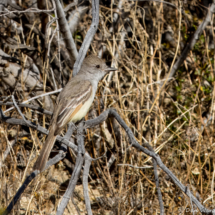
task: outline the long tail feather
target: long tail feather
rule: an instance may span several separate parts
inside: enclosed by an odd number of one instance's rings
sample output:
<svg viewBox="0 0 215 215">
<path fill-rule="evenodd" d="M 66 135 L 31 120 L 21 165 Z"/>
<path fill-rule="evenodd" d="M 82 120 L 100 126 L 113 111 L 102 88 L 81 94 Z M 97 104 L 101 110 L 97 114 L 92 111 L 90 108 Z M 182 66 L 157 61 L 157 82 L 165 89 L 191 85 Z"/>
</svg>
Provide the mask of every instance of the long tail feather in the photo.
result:
<svg viewBox="0 0 215 215">
<path fill-rule="evenodd" d="M 50 153 L 55 142 L 57 136 L 54 135 L 55 129 L 53 125 L 50 129 L 49 133 L 47 137 L 44 145 L 43 146 L 39 156 L 33 167 L 33 170 L 39 170 L 41 172 L 43 171 L 45 167 L 49 157 Z"/>
</svg>

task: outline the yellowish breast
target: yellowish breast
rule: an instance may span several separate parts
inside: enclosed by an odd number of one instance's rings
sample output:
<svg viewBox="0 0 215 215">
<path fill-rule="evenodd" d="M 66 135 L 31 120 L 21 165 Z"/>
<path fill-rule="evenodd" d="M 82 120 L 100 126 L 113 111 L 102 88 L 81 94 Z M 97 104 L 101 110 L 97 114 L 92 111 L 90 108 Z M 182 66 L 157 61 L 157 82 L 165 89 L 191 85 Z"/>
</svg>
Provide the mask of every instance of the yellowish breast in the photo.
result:
<svg viewBox="0 0 215 215">
<path fill-rule="evenodd" d="M 95 95 L 95 93 L 93 92 L 91 97 L 89 98 L 87 102 L 85 102 L 85 103 L 75 115 L 72 119 L 71 121 L 75 123 L 76 122 L 80 120 L 85 117 L 89 110 L 93 102 Z"/>
</svg>

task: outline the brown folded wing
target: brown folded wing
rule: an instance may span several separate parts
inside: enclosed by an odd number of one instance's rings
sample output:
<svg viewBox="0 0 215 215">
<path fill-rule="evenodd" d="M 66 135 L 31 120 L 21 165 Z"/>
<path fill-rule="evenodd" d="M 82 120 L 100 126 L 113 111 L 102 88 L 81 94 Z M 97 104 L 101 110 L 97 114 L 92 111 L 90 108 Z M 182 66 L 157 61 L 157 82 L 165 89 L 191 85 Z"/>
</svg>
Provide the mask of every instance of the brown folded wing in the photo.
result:
<svg viewBox="0 0 215 215">
<path fill-rule="evenodd" d="M 90 98 L 92 94 L 92 86 L 90 82 L 91 81 L 82 81 L 74 82 L 76 81 L 71 81 L 71 83 L 64 88 L 63 92 L 59 95 L 57 103 L 57 109 L 55 113 L 56 114 L 57 114 L 56 120 L 56 124 L 57 126 L 55 131 L 55 135 L 59 134 L 65 125 L 69 123 L 81 108 L 84 104 Z"/>
</svg>

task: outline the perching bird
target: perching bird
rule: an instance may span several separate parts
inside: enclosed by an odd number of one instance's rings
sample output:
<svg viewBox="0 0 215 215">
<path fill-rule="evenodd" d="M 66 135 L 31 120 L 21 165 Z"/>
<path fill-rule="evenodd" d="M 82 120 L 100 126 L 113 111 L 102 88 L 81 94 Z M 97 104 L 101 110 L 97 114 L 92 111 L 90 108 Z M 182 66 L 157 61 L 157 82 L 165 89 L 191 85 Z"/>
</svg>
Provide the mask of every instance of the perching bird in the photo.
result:
<svg viewBox="0 0 215 215">
<path fill-rule="evenodd" d="M 111 71 L 115 71 L 116 69 L 107 66 L 105 62 L 101 59 L 93 55 L 89 55 L 84 61 L 79 72 L 75 77 L 70 80 L 58 96 L 57 100 L 50 125 L 49 132 L 44 145 L 37 160 L 34 165 L 33 169 L 36 170 L 43 171 L 47 162 L 49 156 L 52 148 L 55 142 L 57 136 L 66 125 L 71 122 L 75 123 L 83 118 L 87 113 L 94 99 L 97 88 L 99 82 L 105 75 Z"/>
</svg>

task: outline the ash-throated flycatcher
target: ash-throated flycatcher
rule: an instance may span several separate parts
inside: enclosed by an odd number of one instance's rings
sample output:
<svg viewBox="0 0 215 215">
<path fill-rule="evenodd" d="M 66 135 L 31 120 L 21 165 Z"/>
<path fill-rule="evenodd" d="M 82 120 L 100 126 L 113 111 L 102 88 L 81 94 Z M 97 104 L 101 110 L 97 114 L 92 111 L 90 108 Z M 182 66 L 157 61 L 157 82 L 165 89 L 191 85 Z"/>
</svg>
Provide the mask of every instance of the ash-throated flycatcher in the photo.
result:
<svg viewBox="0 0 215 215">
<path fill-rule="evenodd" d="M 108 72 L 117 70 L 114 68 L 108 67 L 103 60 L 93 55 L 89 55 L 84 61 L 79 72 L 75 77 L 71 79 L 60 93 L 57 99 L 49 129 L 49 133 L 47 137 L 44 145 L 37 160 L 34 165 L 33 169 L 41 172 L 45 167 L 52 148 L 55 142 L 57 136 L 62 130 L 70 121 L 74 123 L 82 119 L 87 113 L 94 99 L 98 84 L 98 83 Z"/>
</svg>

